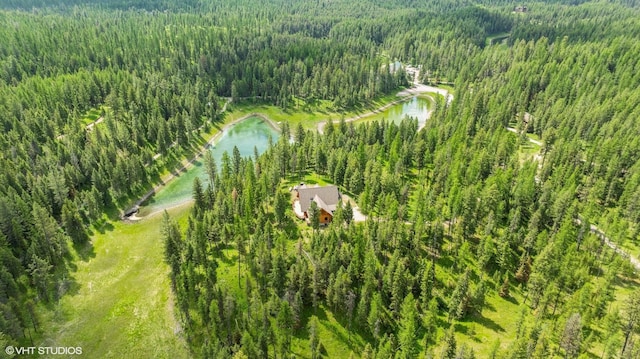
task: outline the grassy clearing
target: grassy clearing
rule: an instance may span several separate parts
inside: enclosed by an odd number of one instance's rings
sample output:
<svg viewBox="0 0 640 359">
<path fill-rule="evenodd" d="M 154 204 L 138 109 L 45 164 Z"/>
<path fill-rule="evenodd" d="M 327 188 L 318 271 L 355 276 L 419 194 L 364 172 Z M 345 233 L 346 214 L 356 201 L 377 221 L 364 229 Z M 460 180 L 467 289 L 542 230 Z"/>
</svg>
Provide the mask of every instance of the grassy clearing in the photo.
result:
<svg viewBox="0 0 640 359">
<path fill-rule="evenodd" d="M 639 258 L 640 256 L 640 247 L 636 242 L 629 240 L 625 240 L 621 246 L 621 248 L 631 255 L 635 257 L 635 258 Z"/>
<path fill-rule="evenodd" d="M 540 151 L 540 146 L 537 145 L 528 141 L 519 146 L 518 153 L 519 162 L 522 163 L 534 160 L 536 156 Z"/>
<path fill-rule="evenodd" d="M 102 106 L 99 108 L 93 108 L 91 109 L 80 119 L 83 125 L 88 125 L 93 122 L 97 121 L 106 110 L 106 106 Z"/>
<path fill-rule="evenodd" d="M 91 244 L 77 252 L 73 252 L 75 270 L 71 270 L 74 283 L 71 291 L 51 310 L 43 313 L 43 326 L 48 336 L 41 338 L 40 345 L 63 346 L 82 346 L 84 356 L 98 358 L 186 358 L 190 356 L 178 322 L 174 318 L 173 296 L 170 289 L 169 268 L 164 262 L 163 245 L 160 232 L 162 216 L 156 215 L 134 224 L 121 222 L 105 222 L 92 237 Z M 189 211 L 187 206 L 170 211 L 172 216 L 184 223 Z"/>
<path fill-rule="evenodd" d="M 525 327 L 531 328 L 535 322 L 536 311 L 530 307 L 530 301 L 525 301 L 526 291 L 525 287 L 512 279 L 508 298 L 502 298 L 497 293 L 497 289 L 501 284 L 494 279 L 489 278 L 489 290 L 486 297 L 485 306 L 481 314 L 473 313 L 455 323 L 457 347 L 465 344 L 472 348 L 478 358 L 489 358 L 494 345 L 498 340 L 500 353 L 505 354 L 510 346 L 517 338 L 518 327 L 524 323 Z M 640 287 L 640 279 L 634 274 L 630 277 L 618 276 L 613 283 L 613 290 L 614 300 L 608 305 L 607 313 L 615 310 L 624 311 L 624 306 L 630 295 Z M 601 322 L 594 320 L 591 324 L 589 333 L 593 333 L 595 337 L 584 353 L 585 358 L 600 358 L 604 350 L 604 346 L 600 336 L 606 334 Z M 452 280 L 449 272 L 451 257 L 446 256 L 438 260 L 437 276 L 445 285 Z M 438 358 L 443 349 L 442 339 L 448 327 L 446 315 L 440 315 L 436 346 L 432 349 Z M 555 316 L 556 333 L 564 324 L 566 317 L 561 316 L 560 311 Z M 592 288 L 598 288 L 605 279 L 601 276 L 591 278 Z M 558 350 L 558 337 L 551 345 L 552 350 Z M 553 358 L 560 358 L 560 352 L 556 352 Z M 616 256 L 609 252 L 606 256 Z M 444 298 L 448 297 L 448 293 L 444 293 Z M 553 309 L 550 306 L 548 316 Z M 469 262 L 472 267 L 477 265 Z"/>
<path fill-rule="evenodd" d="M 225 118 L 225 122 L 229 122 L 237 119 L 252 113 L 261 113 L 276 122 L 288 121 L 292 129 L 296 127 L 300 124 L 307 129 L 315 129 L 318 123 L 330 120 L 338 120 L 341 118 L 347 118 L 376 109 L 398 99 L 394 93 L 389 95 L 382 96 L 362 105 L 357 106 L 347 110 L 334 109 L 330 101 L 305 101 L 301 99 L 295 99 L 294 104 L 291 108 L 283 109 L 279 107 L 261 102 L 258 100 L 244 100 L 233 104 Z"/>
<path fill-rule="evenodd" d="M 496 44 L 505 40 L 510 37 L 510 33 L 506 32 L 502 32 L 502 33 L 493 34 L 493 35 L 486 37 L 485 45 L 488 46 Z"/>
<path fill-rule="evenodd" d="M 542 147 L 528 140 L 526 141 L 523 140 L 518 149 L 518 158 L 520 163 L 525 163 L 523 162 L 535 160 L 536 156 L 540 153 L 541 148 Z M 535 141 L 540 141 L 540 137 L 535 134 L 526 133 L 527 139 L 537 140 Z M 515 136 L 519 136 L 517 133 L 511 133 Z"/>
<path fill-rule="evenodd" d="M 475 314 L 470 316 L 463 321 L 456 324 L 456 339 L 460 344 L 465 343 L 471 347 L 479 358 L 488 358 L 493 344 L 498 338 L 500 341 L 500 346 L 504 351 L 516 338 L 516 329 L 518 325 L 519 314 L 524 306 L 519 304 L 523 302 L 521 294 L 517 291 L 508 299 L 502 298 L 494 292 L 486 298 L 486 306 L 481 315 Z"/>
<path fill-rule="evenodd" d="M 292 352 L 296 357 L 305 358 L 311 358 L 309 338 L 308 323 L 315 317 L 318 322 L 318 335 L 320 343 L 322 347 L 321 353 L 328 358 L 348 358 L 351 353 L 357 358 L 367 344 L 364 338 L 356 329 L 348 330 L 348 321 L 344 318 L 337 318 L 330 309 L 322 305 L 315 310 L 311 309 L 306 310 L 303 314 L 302 328 L 295 332 L 292 341 Z"/>
<path fill-rule="evenodd" d="M 455 94 L 455 88 L 453 86 L 444 84 L 438 84 L 437 87 L 447 90 L 451 95 Z"/>
</svg>

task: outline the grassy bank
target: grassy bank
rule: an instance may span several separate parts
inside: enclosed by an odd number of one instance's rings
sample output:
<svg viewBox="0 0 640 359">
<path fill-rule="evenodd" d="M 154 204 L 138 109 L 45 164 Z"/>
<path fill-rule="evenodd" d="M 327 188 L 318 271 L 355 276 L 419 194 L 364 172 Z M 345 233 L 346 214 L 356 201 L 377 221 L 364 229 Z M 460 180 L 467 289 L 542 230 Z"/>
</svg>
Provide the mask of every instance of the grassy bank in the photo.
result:
<svg viewBox="0 0 640 359">
<path fill-rule="evenodd" d="M 382 96 L 358 106 L 345 110 L 340 110 L 333 108 L 330 101 L 305 101 L 301 99 L 294 100 L 294 104 L 289 108 L 285 109 L 256 100 L 244 100 L 233 104 L 225 117 L 225 123 L 233 121 L 246 115 L 252 113 L 259 113 L 264 115 L 276 122 L 288 121 L 292 130 L 300 124 L 307 129 L 315 129 L 319 122 L 325 122 L 328 120 L 338 120 L 341 118 L 348 118 L 377 109 L 389 103 L 398 99 L 395 93 Z"/>
</svg>

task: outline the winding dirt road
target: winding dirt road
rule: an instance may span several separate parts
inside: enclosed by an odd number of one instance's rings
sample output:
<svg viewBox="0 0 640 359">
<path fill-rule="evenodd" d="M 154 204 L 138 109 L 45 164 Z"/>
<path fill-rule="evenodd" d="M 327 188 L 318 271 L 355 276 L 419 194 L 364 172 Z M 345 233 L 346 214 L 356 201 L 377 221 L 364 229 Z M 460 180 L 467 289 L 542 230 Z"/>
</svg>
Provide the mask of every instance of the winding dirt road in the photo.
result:
<svg viewBox="0 0 640 359">
<path fill-rule="evenodd" d="M 621 248 L 607 237 L 605 233 L 596 226 L 590 223 L 590 232 L 594 234 L 600 238 L 606 245 L 612 249 L 619 255 L 625 258 L 628 258 L 630 262 L 636 270 L 640 271 L 640 260 L 632 256 L 627 252 Z M 582 223 L 581 219 L 578 218 L 574 221 L 579 225 L 583 224 Z"/>
<path fill-rule="evenodd" d="M 600 229 L 591 223 L 590 228 L 590 232 L 594 234 L 600 238 L 603 242 L 606 245 L 619 255 L 623 257 L 628 259 L 634 268 L 638 271 L 640 271 L 640 261 L 639 259 L 631 255 L 623 249 L 621 248 L 608 237 L 605 232 Z M 542 148 L 543 142 L 538 140 L 533 139 L 527 136 L 529 142 L 539 146 Z M 514 133 L 519 135 L 519 131 L 517 129 L 510 127 L 506 127 L 507 130 Z M 534 155 L 534 159 L 539 162 L 542 157 L 539 151 Z M 576 224 L 581 225 L 583 221 L 579 218 L 575 218 L 574 221 Z"/>
</svg>

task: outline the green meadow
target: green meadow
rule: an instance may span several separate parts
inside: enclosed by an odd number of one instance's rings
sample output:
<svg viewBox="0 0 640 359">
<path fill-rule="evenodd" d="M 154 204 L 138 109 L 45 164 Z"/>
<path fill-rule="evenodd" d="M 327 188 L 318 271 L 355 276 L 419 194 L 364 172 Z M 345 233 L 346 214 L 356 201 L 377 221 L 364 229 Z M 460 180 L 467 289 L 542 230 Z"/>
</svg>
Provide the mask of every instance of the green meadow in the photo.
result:
<svg viewBox="0 0 640 359">
<path fill-rule="evenodd" d="M 74 257 L 70 290 L 51 310 L 43 311 L 45 331 L 50 334 L 39 341 L 43 347 L 47 345 L 80 347 L 89 358 L 188 358 L 189 354 L 174 307 L 173 296 L 170 288 L 169 269 L 164 260 L 161 226 L 162 215 L 155 215 L 134 223 L 118 221 L 105 221 L 99 228 L 95 228 L 91 243 L 80 249 L 71 251 Z M 168 212 L 182 223 L 187 218 L 189 207 L 180 207 Z"/>
</svg>

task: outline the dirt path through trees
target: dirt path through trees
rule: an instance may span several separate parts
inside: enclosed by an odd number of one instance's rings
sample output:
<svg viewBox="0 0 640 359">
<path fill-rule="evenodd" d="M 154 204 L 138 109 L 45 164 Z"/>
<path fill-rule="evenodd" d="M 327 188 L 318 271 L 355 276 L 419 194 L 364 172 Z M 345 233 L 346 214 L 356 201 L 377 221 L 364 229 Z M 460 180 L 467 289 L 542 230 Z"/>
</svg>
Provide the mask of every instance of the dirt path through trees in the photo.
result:
<svg viewBox="0 0 640 359">
<path fill-rule="evenodd" d="M 596 226 L 590 223 L 590 232 L 594 234 L 600 238 L 609 248 L 613 249 L 616 253 L 625 258 L 628 258 L 630 262 L 636 270 L 640 271 L 640 260 L 632 255 L 621 248 L 608 237 L 605 232 Z M 527 140 L 532 143 L 541 147 L 540 151 L 535 154 L 534 158 L 539 161 L 542 157 L 541 151 L 542 151 L 543 142 L 538 140 L 533 139 L 527 136 Z M 517 129 L 510 127 L 506 127 L 507 130 L 514 133 L 519 134 L 519 132 Z M 579 218 L 574 219 L 576 224 L 581 225 L 583 221 Z"/>
</svg>

